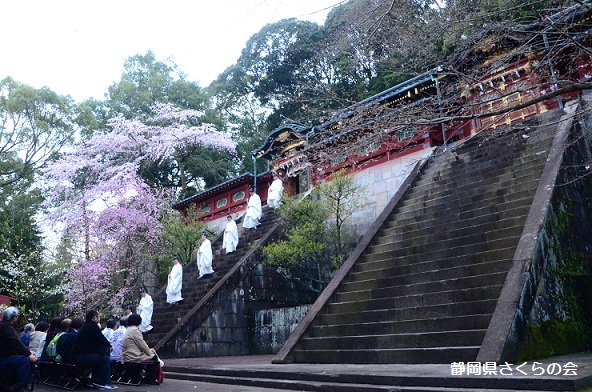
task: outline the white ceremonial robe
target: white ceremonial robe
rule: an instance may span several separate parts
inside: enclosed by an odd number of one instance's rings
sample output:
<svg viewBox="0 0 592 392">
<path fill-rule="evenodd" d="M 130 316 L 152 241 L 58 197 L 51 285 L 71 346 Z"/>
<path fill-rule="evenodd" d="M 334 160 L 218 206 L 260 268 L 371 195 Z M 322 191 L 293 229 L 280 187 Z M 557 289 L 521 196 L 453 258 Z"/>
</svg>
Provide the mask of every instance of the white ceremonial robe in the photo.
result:
<svg viewBox="0 0 592 392">
<path fill-rule="evenodd" d="M 237 247 L 238 243 L 238 231 L 237 226 L 235 221 L 231 220 L 226 223 L 223 238 L 223 246 L 227 253 L 235 251 Z"/>
<path fill-rule="evenodd" d="M 173 304 L 182 300 L 183 299 L 181 295 L 183 270 L 180 263 L 173 264 L 173 266 L 168 276 L 168 282 L 166 290 L 167 297 L 166 301 L 170 304 Z"/>
<path fill-rule="evenodd" d="M 268 190 L 268 195 L 267 204 L 272 208 L 279 208 L 281 204 L 281 200 L 283 193 L 283 184 L 280 178 L 276 178 L 272 183 Z"/>
<path fill-rule="evenodd" d="M 212 265 L 213 257 L 210 240 L 205 239 L 200 246 L 197 256 L 197 263 L 199 271 L 200 276 L 213 273 Z"/>
<path fill-rule="evenodd" d="M 138 313 L 141 317 L 142 321 L 139 327 L 142 332 L 146 332 L 150 331 L 153 327 L 151 325 L 151 320 L 153 312 L 153 301 L 150 295 L 146 294 L 145 296 L 141 298 L 138 308 Z"/>
<path fill-rule="evenodd" d="M 243 228 L 247 229 L 256 228 L 260 224 L 259 221 L 261 219 L 262 215 L 261 199 L 257 194 L 253 194 L 249 199 L 247 207 L 247 211 L 244 217 L 243 224 Z"/>
</svg>

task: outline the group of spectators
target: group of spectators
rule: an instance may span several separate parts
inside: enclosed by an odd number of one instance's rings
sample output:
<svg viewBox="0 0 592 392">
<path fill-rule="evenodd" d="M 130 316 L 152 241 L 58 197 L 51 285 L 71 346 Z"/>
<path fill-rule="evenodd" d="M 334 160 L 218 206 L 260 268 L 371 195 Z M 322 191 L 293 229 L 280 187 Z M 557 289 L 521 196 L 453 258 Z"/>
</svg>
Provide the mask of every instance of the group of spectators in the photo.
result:
<svg viewBox="0 0 592 392">
<path fill-rule="evenodd" d="M 2 320 L 0 324 L 0 374 L 14 374 L 20 391 L 30 391 L 32 382 L 31 365 L 39 360 L 75 365 L 83 369 L 92 369 L 91 381 L 98 390 L 113 390 L 118 388 L 111 384 L 111 362 L 149 361 L 154 363 L 148 365 L 145 383 L 158 384 L 156 377 L 159 360 L 154 349 L 149 348 L 144 340 L 139 328 L 142 321 L 141 315 L 131 313 L 118 320 L 112 319 L 107 321 L 105 328 L 101 331 L 100 315 L 97 310 L 89 310 L 85 316 L 85 320 L 78 318 L 53 318 L 50 323 L 42 321 L 36 325 L 26 324 L 19 337 L 16 327 L 19 321 L 19 310 L 15 307 L 10 307 L 2 312 Z"/>
</svg>

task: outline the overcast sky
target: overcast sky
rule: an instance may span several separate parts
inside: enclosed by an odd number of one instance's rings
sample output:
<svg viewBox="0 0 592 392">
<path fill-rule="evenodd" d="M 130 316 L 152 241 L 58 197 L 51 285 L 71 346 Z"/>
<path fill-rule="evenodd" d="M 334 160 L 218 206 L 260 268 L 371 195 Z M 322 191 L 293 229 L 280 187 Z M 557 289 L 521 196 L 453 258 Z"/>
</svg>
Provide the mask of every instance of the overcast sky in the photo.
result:
<svg viewBox="0 0 592 392">
<path fill-rule="evenodd" d="M 330 6 L 337 4 L 339 0 L 104 0 L 15 0 L 2 2 L 0 73 L 0 80 L 9 75 L 18 81 L 37 88 L 47 86 L 59 94 L 72 96 L 78 102 L 90 97 L 102 99 L 109 85 L 121 78 L 124 61 L 131 56 L 152 50 L 158 59 L 172 58 L 187 75 L 189 79 L 205 87 L 222 71 L 235 62 L 249 37 L 261 29 L 265 24 L 291 17 L 323 23 Z"/>
</svg>

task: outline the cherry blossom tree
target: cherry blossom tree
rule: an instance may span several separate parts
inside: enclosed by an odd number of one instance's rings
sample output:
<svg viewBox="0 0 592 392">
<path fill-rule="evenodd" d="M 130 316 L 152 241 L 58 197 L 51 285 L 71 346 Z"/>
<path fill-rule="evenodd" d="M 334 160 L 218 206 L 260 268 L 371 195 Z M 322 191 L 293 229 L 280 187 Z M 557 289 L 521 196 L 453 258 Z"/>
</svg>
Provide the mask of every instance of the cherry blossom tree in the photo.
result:
<svg viewBox="0 0 592 392">
<path fill-rule="evenodd" d="M 216 130 L 212 125 L 198 123 L 204 113 L 193 110 L 182 110 L 167 104 L 158 104 L 153 107 L 154 115 L 144 123 L 119 117 L 109 121 L 112 132 L 95 136 L 78 144 L 72 152 L 64 154 L 43 171 L 53 186 L 47 202 L 50 211 L 47 219 L 60 228 L 61 235 L 75 240 L 78 255 L 68 275 L 69 290 L 66 299 L 68 307 L 73 310 L 83 310 L 92 307 L 120 306 L 138 286 L 152 281 L 157 274 L 151 267 L 162 230 L 162 210 L 170 208 L 171 196 L 175 194 L 176 188 L 163 189 L 152 186 L 143 178 L 144 171 L 156 164 L 177 165 L 176 172 L 183 172 L 181 156 L 196 145 L 226 151 L 232 154 L 236 146 L 229 136 Z"/>
</svg>

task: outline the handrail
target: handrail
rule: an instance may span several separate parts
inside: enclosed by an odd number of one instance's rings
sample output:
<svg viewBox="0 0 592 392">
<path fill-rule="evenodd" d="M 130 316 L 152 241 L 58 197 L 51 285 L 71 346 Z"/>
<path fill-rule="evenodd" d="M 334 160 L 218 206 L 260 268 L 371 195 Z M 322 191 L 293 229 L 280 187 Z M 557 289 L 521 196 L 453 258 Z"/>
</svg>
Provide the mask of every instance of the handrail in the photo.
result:
<svg viewBox="0 0 592 392">
<path fill-rule="evenodd" d="M 279 228 L 280 224 L 279 222 L 274 224 L 264 235 L 257 240 L 255 246 L 248 250 L 242 258 L 236 262 L 234 266 L 202 297 L 200 301 L 187 312 L 183 317 L 154 347 L 156 351 L 163 346 L 174 336 L 179 333 L 182 328 L 186 326 L 191 318 L 206 305 L 223 286 L 227 284 L 234 275 L 248 262 L 251 257 L 267 240 Z M 215 237 L 214 241 L 220 237 L 224 233 L 220 233 Z"/>
</svg>

